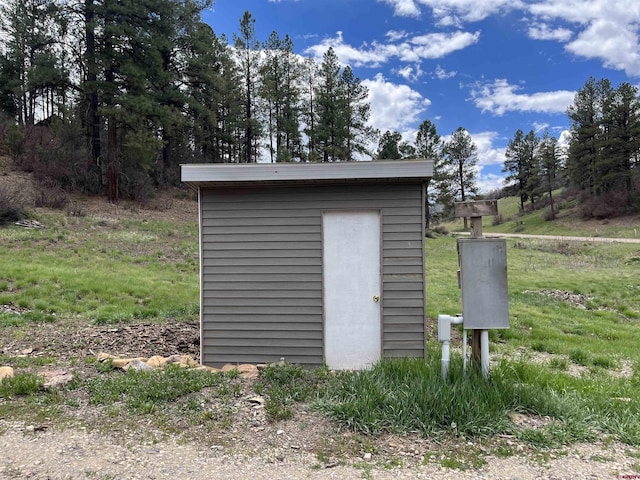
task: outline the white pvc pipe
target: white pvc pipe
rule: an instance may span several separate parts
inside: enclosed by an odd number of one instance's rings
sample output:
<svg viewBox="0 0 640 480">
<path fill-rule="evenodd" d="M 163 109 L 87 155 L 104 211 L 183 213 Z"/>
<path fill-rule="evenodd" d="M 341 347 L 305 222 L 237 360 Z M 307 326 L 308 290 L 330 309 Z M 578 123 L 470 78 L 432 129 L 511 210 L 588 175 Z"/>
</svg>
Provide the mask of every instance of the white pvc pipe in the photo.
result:
<svg viewBox="0 0 640 480">
<path fill-rule="evenodd" d="M 441 370 L 443 379 L 446 379 L 448 376 L 449 367 L 450 363 L 450 341 L 442 341 L 442 351 Z"/>
<path fill-rule="evenodd" d="M 463 344 L 462 348 L 463 354 L 463 372 L 466 372 L 467 368 L 467 330 L 463 328 Z"/>
<path fill-rule="evenodd" d="M 481 367 L 482 373 L 485 378 L 488 378 L 489 374 L 489 339 L 488 330 L 482 330 L 481 333 L 480 343 L 481 349 Z"/>
<path fill-rule="evenodd" d="M 443 378 L 446 379 L 448 375 L 450 360 L 450 351 L 451 329 L 452 324 L 463 324 L 463 316 L 454 317 L 447 315 L 438 315 L 438 339 L 442 344 L 441 370 Z"/>
</svg>

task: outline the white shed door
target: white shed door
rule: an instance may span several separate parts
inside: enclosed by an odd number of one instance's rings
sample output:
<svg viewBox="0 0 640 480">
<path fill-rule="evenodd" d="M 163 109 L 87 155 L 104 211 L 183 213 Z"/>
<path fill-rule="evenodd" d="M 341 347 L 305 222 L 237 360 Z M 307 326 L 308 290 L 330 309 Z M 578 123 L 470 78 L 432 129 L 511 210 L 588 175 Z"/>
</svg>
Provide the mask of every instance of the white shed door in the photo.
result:
<svg viewBox="0 0 640 480">
<path fill-rule="evenodd" d="M 381 358 L 381 310 L 380 247 L 381 231 L 379 211 L 359 211 L 357 212 L 324 212 L 323 217 L 323 276 L 324 298 L 324 333 L 325 361 L 330 369 L 356 369 L 365 368 Z"/>
</svg>

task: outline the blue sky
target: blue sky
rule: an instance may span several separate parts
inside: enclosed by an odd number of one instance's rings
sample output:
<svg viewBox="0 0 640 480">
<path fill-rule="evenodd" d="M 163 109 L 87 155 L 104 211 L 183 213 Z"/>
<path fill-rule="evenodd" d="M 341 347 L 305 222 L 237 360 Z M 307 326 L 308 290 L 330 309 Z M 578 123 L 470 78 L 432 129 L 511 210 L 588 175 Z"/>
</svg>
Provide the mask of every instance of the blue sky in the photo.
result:
<svg viewBox="0 0 640 480">
<path fill-rule="evenodd" d="M 624 80 L 638 86 L 640 78 L 640 0 L 249 0 L 217 0 L 212 10 L 205 13 L 205 19 L 218 34 L 225 33 L 231 39 L 245 10 L 249 10 L 256 20 L 257 37 L 262 41 L 274 30 L 293 39 L 296 53 L 320 59 L 328 47 L 332 46 L 343 64 L 349 64 L 368 88 L 372 110 L 371 124 L 382 131 L 395 130 L 412 142 L 419 124 L 427 118 L 435 123 L 440 134 L 446 137 L 460 125 L 468 130 L 479 149 L 479 186 L 484 190 L 503 186 L 501 170 L 505 148 L 517 129 L 538 131 L 541 135 L 547 127 L 552 135 L 564 140 L 569 123 L 565 113 L 576 92 L 590 76 L 610 79 L 615 87 Z"/>
</svg>

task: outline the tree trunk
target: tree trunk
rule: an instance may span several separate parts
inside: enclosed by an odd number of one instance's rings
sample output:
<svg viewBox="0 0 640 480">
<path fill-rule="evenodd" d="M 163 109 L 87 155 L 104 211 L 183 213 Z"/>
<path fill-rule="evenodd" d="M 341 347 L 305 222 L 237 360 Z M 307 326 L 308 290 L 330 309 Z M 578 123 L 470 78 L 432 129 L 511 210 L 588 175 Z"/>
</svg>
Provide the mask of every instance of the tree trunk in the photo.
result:
<svg viewBox="0 0 640 480">
<path fill-rule="evenodd" d="M 87 76 L 84 88 L 87 112 L 86 125 L 86 134 L 88 138 L 89 149 L 87 157 L 88 169 L 91 174 L 96 180 L 95 190 L 98 191 L 102 182 L 100 161 L 102 153 L 101 136 L 101 120 L 98 113 L 99 103 L 97 88 L 97 73 L 95 35 L 95 26 L 93 22 L 95 18 L 94 7 L 94 0 L 85 0 L 85 31 L 87 72 Z"/>
</svg>

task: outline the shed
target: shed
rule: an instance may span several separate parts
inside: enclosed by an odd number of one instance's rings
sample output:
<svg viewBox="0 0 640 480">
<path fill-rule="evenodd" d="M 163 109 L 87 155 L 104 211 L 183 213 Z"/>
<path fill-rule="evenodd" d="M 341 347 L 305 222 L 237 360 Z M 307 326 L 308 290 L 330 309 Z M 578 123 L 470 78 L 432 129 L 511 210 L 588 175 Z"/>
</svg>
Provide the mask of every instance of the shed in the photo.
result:
<svg viewBox="0 0 640 480">
<path fill-rule="evenodd" d="M 333 369 L 356 369 L 366 367 L 382 357 L 425 357 L 424 223 L 426 186 L 433 172 L 433 162 L 428 160 L 298 164 L 194 164 L 182 166 L 182 181 L 197 188 L 199 201 L 201 309 L 201 362 L 215 367 L 225 363 L 267 363 L 285 359 L 293 363 L 312 366 L 326 364 Z"/>
</svg>

